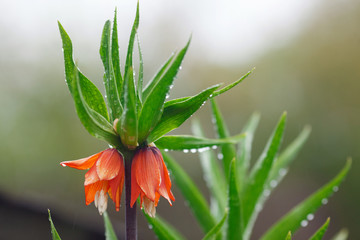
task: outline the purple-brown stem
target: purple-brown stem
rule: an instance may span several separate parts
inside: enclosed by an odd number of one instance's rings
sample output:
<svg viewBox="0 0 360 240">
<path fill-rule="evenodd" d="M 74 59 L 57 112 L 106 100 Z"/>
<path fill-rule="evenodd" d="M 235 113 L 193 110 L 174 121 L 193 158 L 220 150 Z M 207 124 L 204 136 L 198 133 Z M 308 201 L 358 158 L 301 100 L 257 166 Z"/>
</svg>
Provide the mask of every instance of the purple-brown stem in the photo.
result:
<svg viewBox="0 0 360 240">
<path fill-rule="evenodd" d="M 126 225 L 126 240 L 137 240 L 137 230 L 136 211 L 136 201 L 133 206 L 133 207 L 130 206 L 131 194 L 131 169 L 132 161 L 134 154 L 134 152 L 129 152 L 126 154 L 124 154 L 125 160 L 125 199 L 126 215 L 125 219 Z"/>
</svg>

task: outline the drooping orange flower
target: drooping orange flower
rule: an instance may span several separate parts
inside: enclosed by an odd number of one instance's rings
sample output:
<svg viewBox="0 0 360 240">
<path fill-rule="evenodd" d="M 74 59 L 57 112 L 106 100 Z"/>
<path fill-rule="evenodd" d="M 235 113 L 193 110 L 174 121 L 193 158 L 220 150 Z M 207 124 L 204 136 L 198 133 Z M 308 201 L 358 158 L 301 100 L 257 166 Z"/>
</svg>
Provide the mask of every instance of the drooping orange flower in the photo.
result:
<svg viewBox="0 0 360 240">
<path fill-rule="evenodd" d="M 88 205 L 94 201 L 97 208 L 98 208 L 100 215 L 107 209 L 107 203 L 108 197 L 106 193 L 109 193 L 109 195 L 114 202 L 118 212 L 120 208 L 120 201 L 124 183 L 124 164 L 122 155 L 115 149 L 107 149 L 103 151 L 86 158 L 72 161 L 66 161 L 59 163 L 62 165 L 81 170 L 90 169 L 85 175 L 85 180 L 84 184 L 85 188 L 85 193 L 86 205 Z"/>
<path fill-rule="evenodd" d="M 141 204 L 140 205 L 150 217 L 155 217 L 156 207 L 161 195 L 172 205 L 171 200 L 176 201 L 171 191 L 171 182 L 167 168 L 163 160 L 163 158 L 159 149 L 153 146 L 148 146 L 137 150 L 133 159 L 131 170 L 131 201 L 130 206 L 133 207 L 133 206 L 139 195 L 140 195 Z"/>
</svg>

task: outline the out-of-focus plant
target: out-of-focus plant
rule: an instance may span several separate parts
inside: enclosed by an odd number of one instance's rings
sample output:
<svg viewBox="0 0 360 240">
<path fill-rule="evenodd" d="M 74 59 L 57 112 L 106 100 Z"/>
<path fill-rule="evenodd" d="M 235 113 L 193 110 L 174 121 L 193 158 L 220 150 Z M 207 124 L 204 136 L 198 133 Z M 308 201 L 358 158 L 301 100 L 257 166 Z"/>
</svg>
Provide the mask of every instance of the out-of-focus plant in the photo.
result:
<svg viewBox="0 0 360 240">
<path fill-rule="evenodd" d="M 108 143 L 110 148 L 86 158 L 73 161 L 63 161 L 61 165 L 83 170 L 89 169 L 85 175 L 85 196 L 87 205 L 93 202 L 105 219 L 106 239 L 117 239 L 106 211 L 109 196 L 113 200 L 118 212 L 124 183 L 125 183 L 126 239 L 137 239 L 136 218 L 136 202 L 139 201 L 146 217 L 159 239 L 185 239 L 173 226 L 154 214 L 161 195 L 171 204 L 175 199 L 172 193 L 168 168 L 172 171 L 174 179 L 188 203 L 195 217 L 204 231 L 204 239 L 249 239 L 256 219 L 272 191 L 287 173 L 288 167 L 306 140 L 310 132 L 309 126 L 283 151 L 279 154 L 280 146 L 285 128 L 286 112 L 282 115 L 262 154 L 250 169 L 250 156 L 253 137 L 260 117 L 255 113 L 244 128 L 242 133 L 231 137 L 214 98 L 234 87 L 245 79 L 251 71 L 233 83 L 224 87 L 214 85 L 193 96 L 166 101 L 170 90 L 189 46 L 190 41 L 176 54 L 172 54 L 151 80 L 143 88 L 143 63 L 139 40 L 137 46 L 139 54 L 139 70 L 137 79 L 134 73 L 133 54 L 139 21 L 139 6 L 138 4 L 135 20 L 131 31 L 123 74 L 120 65 L 116 10 L 112 29 L 110 20 L 105 23 L 101 40 L 100 54 L 104 67 L 105 100 L 94 84 L 81 73 L 73 59 L 72 41 L 59 22 L 59 27 L 63 45 L 66 82 L 73 98 L 78 116 L 88 132 L 95 137 Z M 313 218 L 313 214 L 322 204 L 326 204 L 328 198 L 338 187 L 350 168 L 350 159 L 343 170 L 330 182 L 297 206 L 276 223 L 263 235 L 262 239 L 291 239 L 291 232 L 295 232 L 300 226 L 305 226 Z M 211 195 L 211 206 L 187 174 L 173 158 L 165 152 L 171 150 L 199 153 L 203 170 Z M 205 137 L 198 122 L 193 123 L 194 136 L 184 135 L 163 136 L 178 127 L 195 113 L 207 100 L 211 101 L 215 127 L 219 138 L 211 139 Z M 321 239 L 329 224 L 329 218 L 325 223 L 314 235 L 311 239 Z M 53 239 L 60 239 L 52 221 L 49 213 Z M 216 158 L 214 153 L 215 148 L 218 153 Z"/>
</svg>

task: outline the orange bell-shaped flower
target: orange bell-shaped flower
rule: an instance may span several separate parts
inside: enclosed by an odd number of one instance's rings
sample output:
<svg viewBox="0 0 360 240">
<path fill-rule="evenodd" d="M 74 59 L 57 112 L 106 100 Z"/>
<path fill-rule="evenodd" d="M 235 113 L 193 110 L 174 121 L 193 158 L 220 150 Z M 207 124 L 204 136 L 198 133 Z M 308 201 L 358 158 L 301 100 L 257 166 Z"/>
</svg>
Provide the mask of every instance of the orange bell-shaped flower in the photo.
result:
<svg viewBox="0 0 360 240">
<path fill-rule="evenodd" d="M 132 207 L 140 194 L 141 206 L 150 217 L 155 217 L 156 209 L 160 196 L 163 196 L 172 205 L 171 200 L 176 201 L 171 191 L 171 182 L 167 168 L 163 160 L 163 158 L 159 149 L 153 146 L 148 146 L 137 150 L 133 159 L 131 170 L 131 199 L 130 206 Z"/>
<path fill-rule="evenodd" d="M 85 175 L 85 183 L 84 181 L 85 191 L 86 205 L 88 205 L 94 201 L 95 201 L 95 206 L 98 208 L 100 215 L 106 210 L 108 197 L 106 193 L 108 193 L 115 204 L 117 212 L 120 208 L 120 201 L 124 183 L 124 165 L 122 155 L 115 149 L 106 149 L 106 150 L 86 158 L 72 161 L 66 161 L 59 163 L 62 165 L 81 170 L 90 169 Z"/>
</svg>

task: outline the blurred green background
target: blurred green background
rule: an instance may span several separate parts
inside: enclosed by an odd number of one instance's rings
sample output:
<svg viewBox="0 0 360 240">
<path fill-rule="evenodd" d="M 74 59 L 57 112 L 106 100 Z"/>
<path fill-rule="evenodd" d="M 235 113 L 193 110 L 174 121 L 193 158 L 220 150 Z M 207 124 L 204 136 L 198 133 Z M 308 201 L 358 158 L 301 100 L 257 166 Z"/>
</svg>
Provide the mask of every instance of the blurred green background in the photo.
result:
<svg viewBox="0 0 360 240">
<path fill-rule="evenodd" d="M 338 192 L 316 215 L 313 221 L 296 235 L 296 239 L 305 239 L 331 215 L 331 223 L 326 239 L 345 226 L 350 230 L 350 239 L 360 239 L 358 224 L 360 194 L 359 189 L 360 85 L 360 2 L 355 0 L 315 1 L 308 0 L 240 1 L 231 0 L 221 1 L 175 1 L 156 0 L 140 3 L 140 33 L 145 65 L 145 79 L 149 79 L 172 51 L 182 47 L 192 32 L 193 39 L 182 69 L 171 93 L 172 98 L 194 94 L 206 87 L 219 82 L 231 83 L 255 66 L 255 72 L 238 87 L 219 97 L 218 101 L 232 134 L 239 133 L 247 119 L 255 111 L 260 112 L 262 117 L 256 136 L 253 155 L 256 160 L 282 111 L 287 110 L 289 118 L 283 146 L 287 145 L 307 123 L 313 127 L 311 137 L 291 168 L 290 173 L 269 201 L 257 223 L 253 239 L 257 239 L 272 223 L 293 206 L 332 178 L 343 165 L 348 155 L 353 158 L 352 170 Z M 106 145 L 90 136 L 77 118 L 71 97 L 65 84 L 62 51 L 56 20 L 60 20 L 73 41 L 75 58 L 81 69 L 103 92 L 102 81 L 103 70 L 98 52 L 103 22 L 113 16 L 114 7 L 118 6 L 121 55 L 123 60 L 137 1 L 53 1 L 37 0 L 29 2 L 24 0 L 10 1 L 0 0 L 0 104 L 1 108 L 0 119 L 0 239 L 21 239 L 25 236 L 29 239 L 50 239 L 46 208 L 52 209 L 54 222 L 64 239 L 91 239 L 84 231 L 90 231 L 92 239 L 102 239 L 102 220 L 94 206 L 85 207 L 83 187 L 84 172 L 60 167 L 59 162 L 88 156 L 104 149 Z M 172 208 L 162 201 L 157 212 L 172 223 L 190 239 L 200 239 L 202 234 L 175 185 L 174 190 L 176 201 Z M 173 155 L 207 194 L 203 180 L 199 172 L 201 168 L 196 154 L 173 153 Z M 214 136 L 210 115 L 209 106 L 205 105 L 194 117 L 199 118 L 210 136 Z M 120 234 L 124 229 L 124 212 L 114 213 L 112 203 L 109 208 L 115 226 Z M 139 215 L 139 239 L 154 238 L 143 217 Z M 187 121 L 176 133 L 190 133 L 191 121 Z"/>
</svg>

